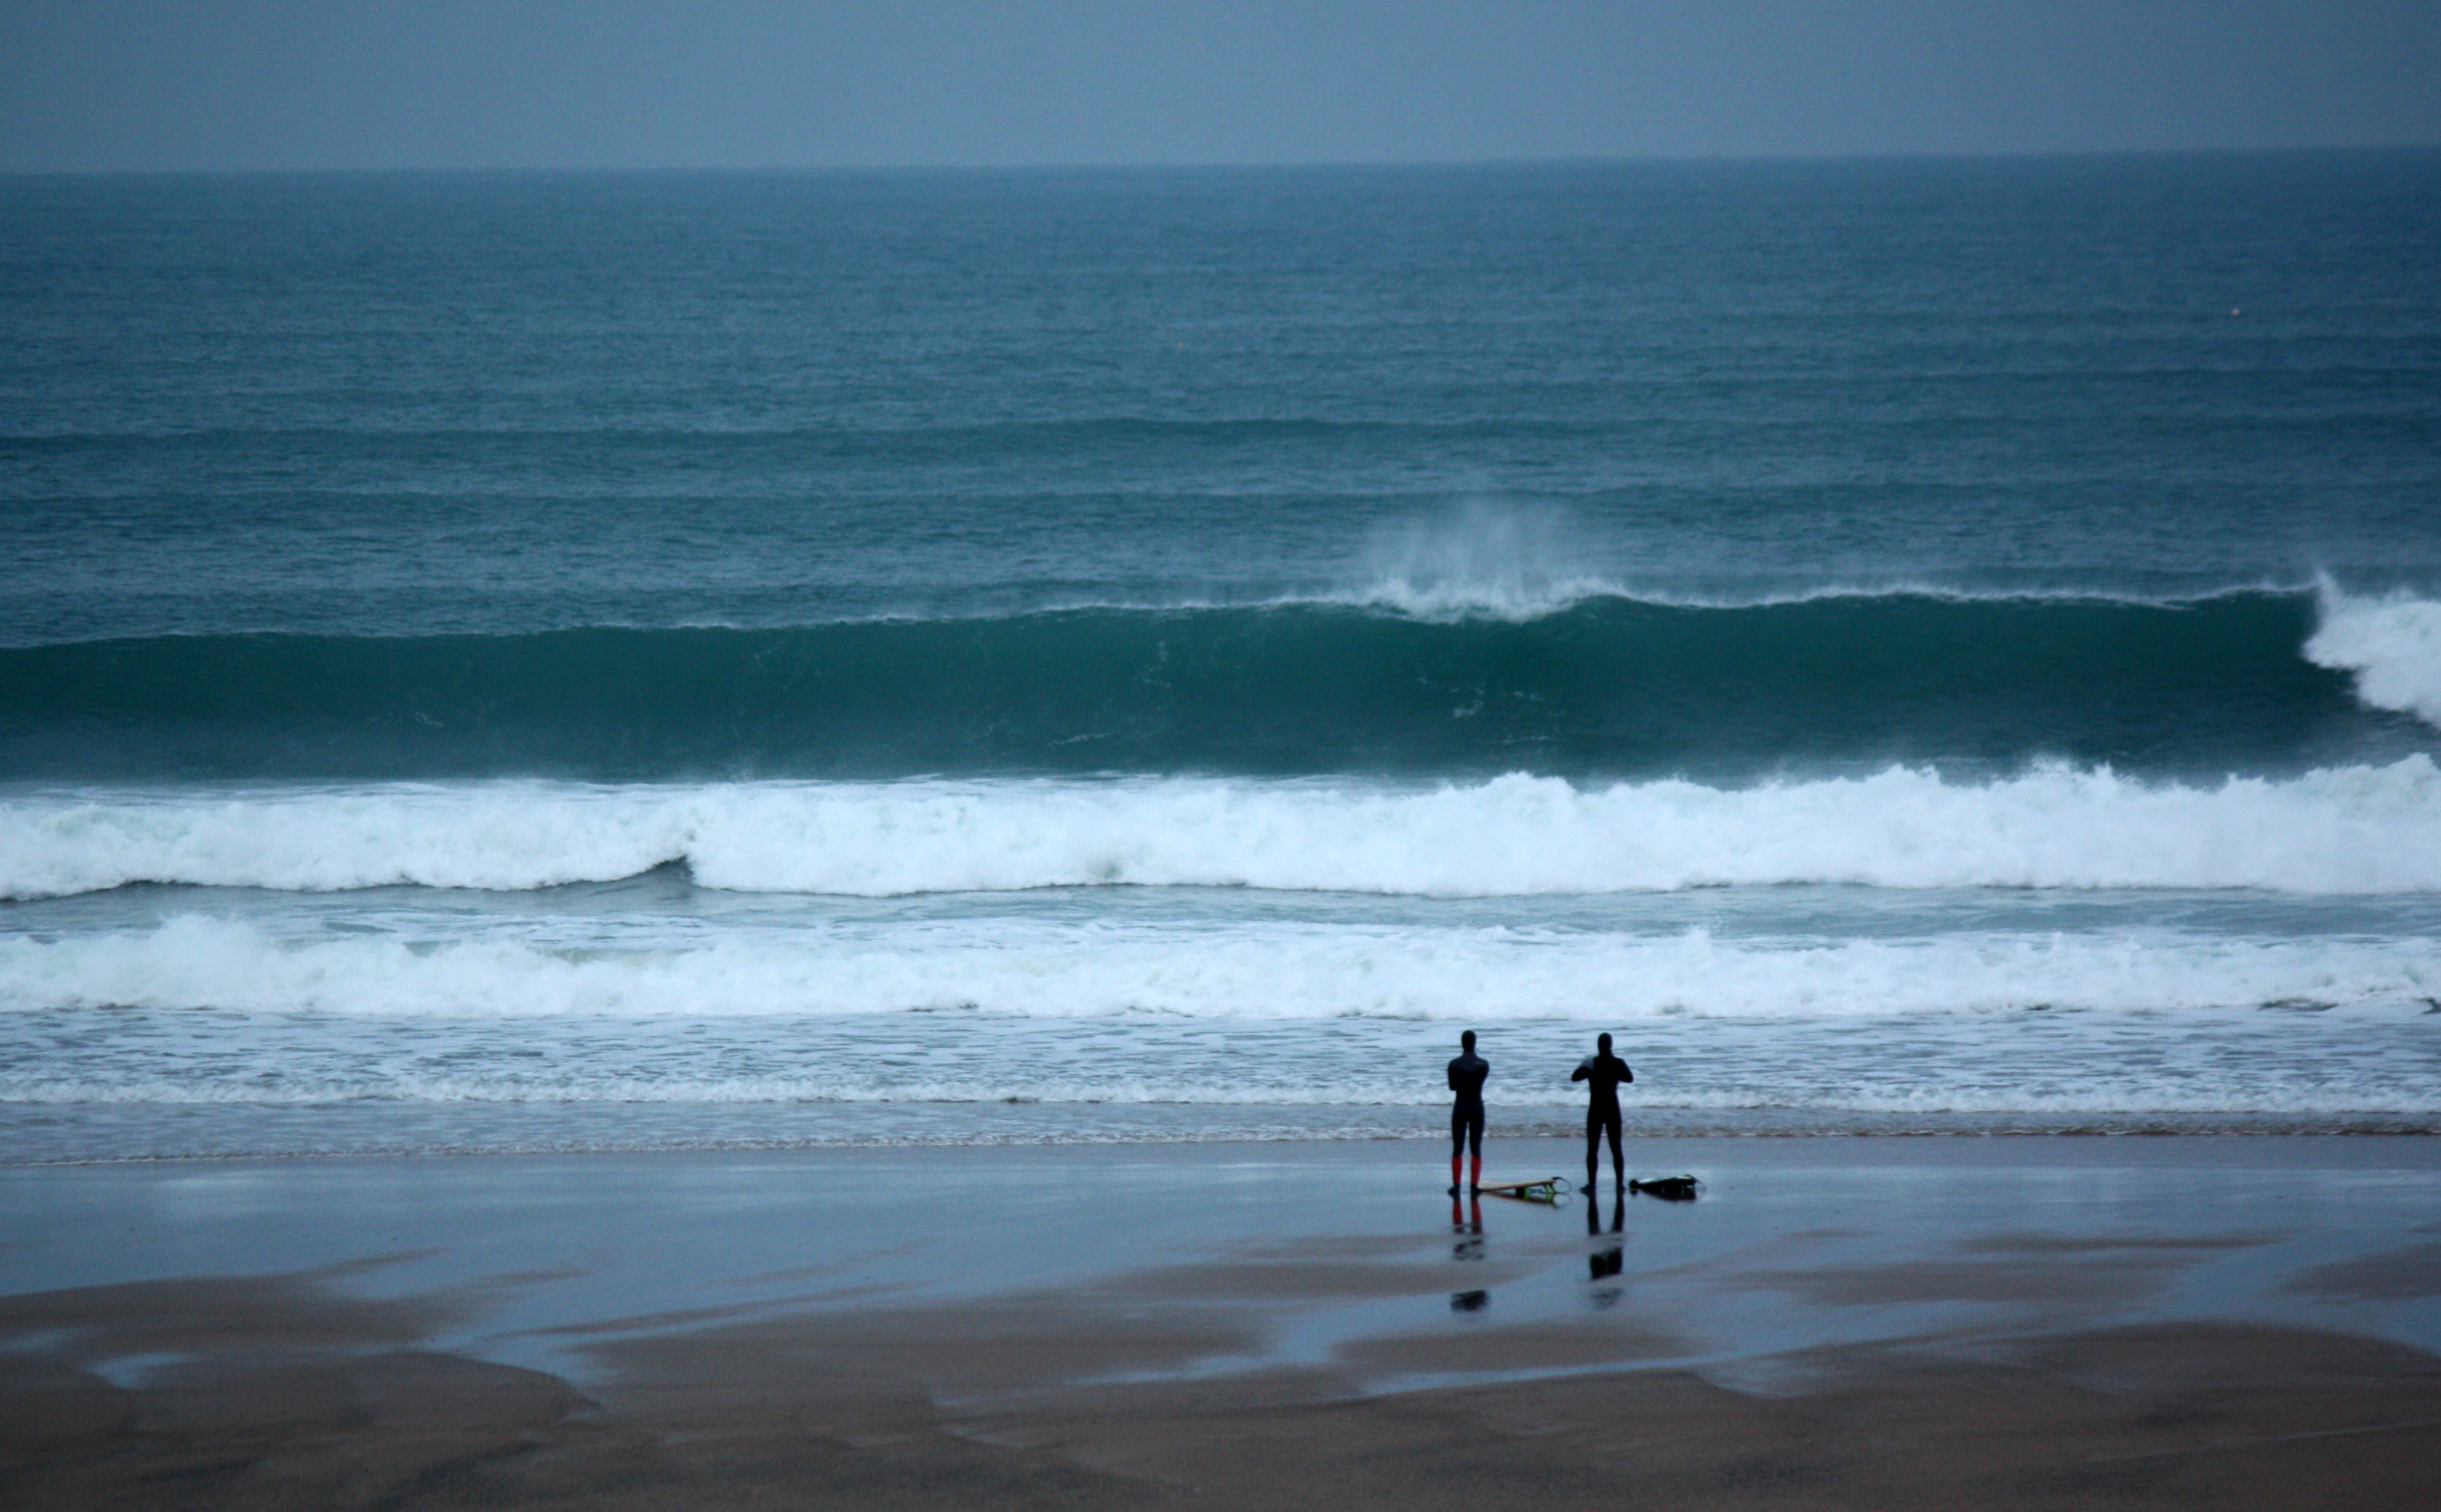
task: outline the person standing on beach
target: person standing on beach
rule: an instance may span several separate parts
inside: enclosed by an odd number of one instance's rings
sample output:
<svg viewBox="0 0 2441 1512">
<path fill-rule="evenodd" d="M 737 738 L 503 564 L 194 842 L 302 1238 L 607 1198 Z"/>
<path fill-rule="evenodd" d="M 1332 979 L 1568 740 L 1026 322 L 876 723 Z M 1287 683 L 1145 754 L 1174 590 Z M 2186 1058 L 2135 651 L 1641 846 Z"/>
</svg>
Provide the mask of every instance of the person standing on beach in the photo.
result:
<svg viewBox="0 0 2441 1512">
<path fill-rule="evenodd" d="M 1622 1147 L 1622 1114 L 1618 1098 L 1618 1086 L 1634 1081 L 1629 1065 L 1612 1053 L 1613 1037 L 1605 1031 L 1598 1036 L 1596 1054 L 1583 1060 L 1571 1075 L 1571 1082 L 1588 1082 L 1591 1093 L 1586 1124 L 1587 1152 L 1587 1180 L 1582 1191 L 1593 1193 L 1598 1173 L 1600 1136 L 1607 1131 L 1616 1183 L 1624 1187 L 1625 1180 Z"/>
<path fill-rule="evenodd" d="M 1488 1064 L 1475 1054 L 1476 1033 L 1469 1029 L 1461 1034 L 1461 1054 L 1448 1065 L 1448 1084 L 1455 1096 L 1452 1117 L 1453 1148 L 1451 1196 L 1458 1195 L 1461 1159 L 1471 1147 L 1472 1165 L 1471 1190 L 1479 1191 L 1482 1162 L 1481 1149 L 1485 1123 L 1482 1089 L 1488 1075 Z"/>
</svg>

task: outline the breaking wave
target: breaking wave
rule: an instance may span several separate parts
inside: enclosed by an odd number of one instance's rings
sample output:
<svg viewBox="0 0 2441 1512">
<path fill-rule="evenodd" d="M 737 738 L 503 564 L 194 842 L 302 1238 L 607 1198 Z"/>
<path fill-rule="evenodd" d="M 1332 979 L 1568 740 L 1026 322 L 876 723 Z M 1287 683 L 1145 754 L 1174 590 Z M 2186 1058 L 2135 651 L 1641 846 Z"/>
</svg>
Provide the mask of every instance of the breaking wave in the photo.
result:
<svg viewBox="0 0 2441 1512">
<path fill-rule="evenodd" d="M 538 775 L 603 781 L 1080 774 L 1491 776 L 1516 770 L 1591 779 L 1681 777 L 1746 782 L 1794 768 L 1854 771 L 1925 762 L 2002 771 L 2043 757 L 2167 775 L 2268 774 L 2429 751 L 2441 704 L 2441 605 L 2264 590 L 2170 602 L 2053 597 L 1976 598 L 1918 592 L 1819 596 L 1736 607 L 1654 602 L 1574 585 L 1425 574 L 1388 578 L 1361 602 L 1155 609 L 1085 608 L 978 618 L 881 619 L 773 628 L 580 628 L 517 634 L 361 637 L 270 633 L 170 636 L 0 648 L 0 762 L 28 780 L 422 779 Z"/>
<path fill-rule="evenodd" d="M 145 882 L 322 892 L 401 885 L 515 891 L 613 880 L 680 863 L 703 885 L 730 891 L 882 896 L 1120 885 L 1251 888 L 1449 897 L 1663 891 L 1707 886 L 1832 883 L 1898 888 L 2257 889 L 2296 894 L 2380 894 L 2441 890 L 2441 768 L 2419 755 L 2393 764 L 2184 786 L 2057 765 L 1992 783 L 1953 783 L 1926 769 L 1893 768 L 1869 777 L 1724 789 L 1684 781 L 1589 786 L 1517 774 L 1478 784 L 1426 787 L 1176 779 L 603 787 L 529 782 L 30 796 L 0 802 L 0 897 L 57 897 Z"/>
</svg>

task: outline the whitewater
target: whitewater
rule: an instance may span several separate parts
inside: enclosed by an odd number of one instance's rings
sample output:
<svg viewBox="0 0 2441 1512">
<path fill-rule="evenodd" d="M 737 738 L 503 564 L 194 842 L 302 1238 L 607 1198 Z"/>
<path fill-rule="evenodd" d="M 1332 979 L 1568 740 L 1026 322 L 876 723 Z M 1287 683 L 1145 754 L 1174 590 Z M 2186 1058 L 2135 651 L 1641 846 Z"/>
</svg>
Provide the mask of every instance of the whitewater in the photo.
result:
<svg viewBox="0 0 2441 1512">
<path fill-rule="evenodd" d="M 1588 928 L 1195 917 L 1079 922 L 1052 917 L 847 921 L 799 916 L 705 931 L 637 918 L 403 930 L 395 913 L 383 938 L 361 921 L 337 939 L 329 924 L 284 939 L 260 922 L 181 914 L 143 932 L 107 931 L 0 942 L 0 1001 L 16 1009 L 142 1007 L 440 1020 L 587 1015 L 739 1018 L 950 1010 L 1020 1016 L 1304 1020 L 1371 1017 L 1469 1022 L 1568 1020 L 1600 1024 L 1682 1018 L 1853 1019 L 1894 1013 L 1983 1015 L 2054 1009 L 2143 1014 L 2253 1008 L 2425 1010 L 2441 1003 L 2441 949 L 2432 941 L 2268 940 L 2137 924 L 2076 933 L 2002 928 L 1869 939 L 1717 935 L 1709 929 Z"/>
<path fill-rule="evenodd" d="M 1922 769 L 1729 790 L 1683 781 L 1589 788 L 1518 774 L 1475 785 L 1406 789 L 1368 785 L 1165 780 L 604 787 L 516 782 L 247 792 L 174 790 L 32 795 L 0 799 L 0 896 L 32 899 L 147 883 L 320 891 L 407 885 L 515 891 L 624 878 L 676 863 L 709 889 L 876 896 L 1099 886 L 1236 887 L 1467 898 L 1831 882 L 1897 888 L 2246 888 L 2315 895 L 2441 890 L 2441 770 L 2421 754 L 2395 763 L 2196 787 L 2049 766 L 2004 782 L 1952 783 Z"/>
</svg>

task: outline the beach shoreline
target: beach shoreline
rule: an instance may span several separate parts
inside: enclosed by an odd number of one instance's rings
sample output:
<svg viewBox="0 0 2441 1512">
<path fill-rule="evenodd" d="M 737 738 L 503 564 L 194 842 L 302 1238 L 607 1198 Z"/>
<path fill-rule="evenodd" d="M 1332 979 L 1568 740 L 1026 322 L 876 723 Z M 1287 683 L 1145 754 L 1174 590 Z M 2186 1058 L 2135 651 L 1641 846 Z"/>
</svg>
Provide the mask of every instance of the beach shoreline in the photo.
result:
<svg viewBox="0 0 2441 1512">
<path fill-rule="evenodd" d="M 1697 1175 L 1697 1201 L 1452 1202 L 1428 1152 L 1409 1144 L 1074 1146 L 149 1164 L 0 1171 L 7 1488 L 15 1505 L 1285 1505 L 1331 1483 L 1352 1506 L 1502 1505 L 1600 1493 L 1657 1505 L 2411 1505 L 2441 1486 L 2440 1146 L 2419 1139 L 1644 1140 L 1631 1146 L 1633 1171 Z M 1571 1176 L 1572 1142 L 1494 1139 L 1488 1176 Z"/>
<path fill-rule="evenodd" d="M 598 1103 L 0 1102 L 0 1169 L 127 1164 L 313 1160 L 816 1153 L 829 1150 L 1346 1143 L 1431 1144 L 1447 1138 L 1445 1108 L 1409 1105 L 1142 1103 L 1076 1105 L 1008 1100 L 989 1102 Z M 2441 1134 L 2441 1118 L 2429 1113 L 2106 1112 L 1864 1111 L 1848 1108 L 1639 1108 L 1636 1125 L 1647 1141 L 2046 1138 L 2421 1138 Z M 1581 1112 L 1493 1104 L 1493 1118 L 1511 1140 L 1566 1140 L 1581 1126 Z"/>
</svg>

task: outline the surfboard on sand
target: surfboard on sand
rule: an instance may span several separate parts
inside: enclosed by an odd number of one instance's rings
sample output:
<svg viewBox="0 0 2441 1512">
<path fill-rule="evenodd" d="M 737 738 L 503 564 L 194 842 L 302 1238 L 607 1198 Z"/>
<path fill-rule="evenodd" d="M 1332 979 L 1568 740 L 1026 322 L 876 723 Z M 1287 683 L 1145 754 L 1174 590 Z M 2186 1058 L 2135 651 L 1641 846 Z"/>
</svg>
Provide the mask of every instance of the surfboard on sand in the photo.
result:
<svg viewBox="0 0 2441 1512">
<path fill-rule="evenodd" d="M 1516 1200 L 1555 1204 L 1567 1188 L 1566 1178 L 1555 1177 L 1538 1180 L 1482 1183 L 1478 1188 L 1480 1193 Z"/>
</svg>

